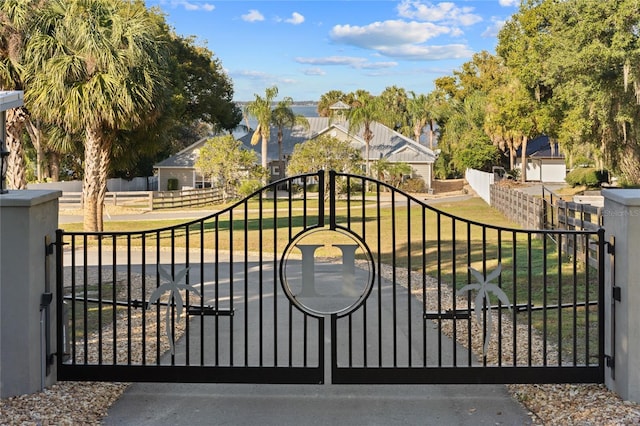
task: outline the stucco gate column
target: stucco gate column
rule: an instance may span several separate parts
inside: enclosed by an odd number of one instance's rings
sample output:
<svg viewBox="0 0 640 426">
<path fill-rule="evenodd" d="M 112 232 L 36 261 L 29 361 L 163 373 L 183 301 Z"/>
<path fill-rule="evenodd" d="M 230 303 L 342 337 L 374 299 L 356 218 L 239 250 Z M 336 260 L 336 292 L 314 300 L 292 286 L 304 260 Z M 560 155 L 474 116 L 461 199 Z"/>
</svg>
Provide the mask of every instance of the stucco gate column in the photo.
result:
<svg viewBox="0 0 640 426">
<path fill-rule="evenodd" d="M 50 352 L 55 352 L 56 345 L 55 314 L 55 253 L 48 255 L 50 261 L 46 261 L 46 237 L 55 240 L 55 231 L 58 226 L 58 199 L 61 195 L 61 191 L 39 190 L 13 190 L 0 196 L 0 398 L 17 395 L 33 393 L 56 382 L 55 363 L 47 367 L 46 343 L 45 323 L 49 325 Z M 45 293 L 49 293 L 51 302 L 48 306 L 48 321 L 44 307 L 49 299 Z"/>
<path fill-rule="evenodd" d="M 605 382 L 608 388 L 616 392 L 625 400 L 640 402 L 640 190 L 612 189 L 601 191 L 604 198 L 603 218 L 607 241 L 613 236 L 616 240 L 613 248 L 615 258 L 613 262 L 605 261 L 605 354 L 612 357 L 614 368 L 605 368 Z"/>
</svg>

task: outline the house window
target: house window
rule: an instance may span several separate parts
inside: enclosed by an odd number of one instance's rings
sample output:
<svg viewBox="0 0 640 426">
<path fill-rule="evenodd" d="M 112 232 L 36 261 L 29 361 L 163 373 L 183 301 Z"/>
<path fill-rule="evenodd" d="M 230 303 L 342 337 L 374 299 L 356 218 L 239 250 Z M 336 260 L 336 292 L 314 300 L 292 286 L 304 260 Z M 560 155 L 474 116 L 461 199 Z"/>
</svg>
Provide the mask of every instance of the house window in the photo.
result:
<svg viewBox="0 0 640 426">
<path fill-rule="evenodd" d="M 197 175 L 195 179 L 195 188 L 201 189 L 204 188 L 211 188 L 212 184 L 210 180 L 203 177 L 204 176 Z"/>
</svg>

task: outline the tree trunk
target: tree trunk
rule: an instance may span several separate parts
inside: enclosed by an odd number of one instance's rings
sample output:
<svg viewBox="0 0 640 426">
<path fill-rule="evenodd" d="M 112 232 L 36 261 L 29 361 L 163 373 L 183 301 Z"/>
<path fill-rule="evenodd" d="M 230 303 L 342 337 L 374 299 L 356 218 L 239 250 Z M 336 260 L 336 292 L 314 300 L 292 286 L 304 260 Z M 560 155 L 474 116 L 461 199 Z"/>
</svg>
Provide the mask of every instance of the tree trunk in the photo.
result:
<svg viewBox="0 0 640 426">
<path fill-rule="evenodd" d="M 83 225 L 84 231 L 90 232 L 94 232 L 98 231 L 97 203 L 99 198 L 100 167 L 101 153 L 100 151 L 101 139 L 100 131 L 90 128 L 86 130 L 85 147 L 85 164 L 82 191 L 84 210 Z"/>
<path fill-rule="evenodd" d="M 52 182 L 59 182 L 60 160 L 60 155 L 56 152 L 49 152 L 48 155 L 49 172 L 49 176 Z"/>
<path fill-rule="evenodd" d="M 6 113 L 6 145 L 9 152 L 7 159 L 7 187 L 19 190 L 26 189 L 27 182 L 25 172 L 26 165 L 24 158 L 24 148 L 22 142 L 22 133 L 24 129 L 27 115 L 23 108 L 10 109 Z"/>
<path fill-rule="evenodd" d="M 265 170 L 268 170 L 268 134 L 266 133 L 262 133 L 261 157 L 263 158 L 261 160 L 262 166 Z M 270 130 L 269 126 L 265 126 L 267 127 L 267 131 L 271 131 Z M 266 185 L 269 179 L 269 178 L 267 178 L 267 182 L 262 182 Z M 269 170 L 269 177 L 270 177 L 271 174 Z"/>
<path fill-rule="evenodd" d="M 44 152 L 44 148 L 42 142 L 42 134 L 38 126 L 29 118 L 26 123 L 26 128 L 29 135 L 32 143 L 36 151 L 36 178 L 38 182 L 44 181 L 43 176 L 43 165 L 45 157 Z"/>
<path fill-rule="evenodd" d="M 434 137 L 434 126 L 433 121 L 430 121 L 429 126 L 429 146 L 432 151 L 434 147 L 434 145 L 433 147 Z"/>
<path fill-rule="evenodd" d="M 526 182 L 527 159 L 527 155 L 526 154 L 528 138 L 525 135 L 522 140 L 521 149 L 522 149 L 521 160 L 522 165 L 521 176 L 521 182 Z"/>
<path fill-rule="evenodd" d="M 420 137 L 422 133 L 422 129 L 418 126 L 420 125 L 414 125 L 413 129 L 414 135 L 415 140 L 418 145 L 420 142 Z"/>
<path fill-rule="evenodd" d="M 514 170 L 515 165 L 514 164 L 515 159 L 516 155 L 516 151 L 512 144 L 511 146 L 510 144 L 509 149 L 510 168 L 510 170 Z"/>
<path fill-rule="evenodd" d="M 105 197 L 107 189 L 108 172 L 109 172 L 111 148 L 112 144 L 110 138 L 109 140 L 103 139 L 100 148 L 99 178 L 98 197 L 96 211 L 97 227 L 99 232 L 103 232 L 103 224 Z"/>
<path fill-rule="evenodd" d="M 279 129 L 278 134 L 278 156 L 279 174 L 278 172 L 279 179 L 283 179 L 284 177 L 284 172 L 283 167 L 284 163 L 282 154 L 282 150 L 283 134 L 282 129 Z"/>
</svg>

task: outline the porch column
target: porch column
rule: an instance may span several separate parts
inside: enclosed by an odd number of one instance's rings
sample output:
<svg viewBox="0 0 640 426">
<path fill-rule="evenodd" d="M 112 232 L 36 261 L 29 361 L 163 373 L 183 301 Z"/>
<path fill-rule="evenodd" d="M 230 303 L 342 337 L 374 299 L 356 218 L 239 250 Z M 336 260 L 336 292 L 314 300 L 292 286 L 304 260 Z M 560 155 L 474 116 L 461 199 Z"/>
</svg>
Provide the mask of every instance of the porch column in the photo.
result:
<svg viewBox="0 0 640 426">
<path fill-rule="evenodd" d="M 615 240 L 613 249 L 615 253 L 610 262 L 605 260 L 605 355 L 612 356 L 613 368 L 605 368 L 605 382 L 608 388 L 616 392 L 625 400 L 640 402 L 640 190 L 611 189 L 601 191 L 604 198 L 603 220 L 608 242 L 612 236 Z"/>
<path fill-rule="evenodd" d="M 33 393 L 54 383 L 56 377 L 55 364 L 47 363 L 55 360 L 50 356 L 56 349 L 55 304 L 55 254 L 47 254 L 47 237 L 53 242 L 58 224 L 58 200 L 62 191 L 38 190 L 9 191 L 0 196 L 0 397 L 4 398 L 17 395 Z"/>
</svg>

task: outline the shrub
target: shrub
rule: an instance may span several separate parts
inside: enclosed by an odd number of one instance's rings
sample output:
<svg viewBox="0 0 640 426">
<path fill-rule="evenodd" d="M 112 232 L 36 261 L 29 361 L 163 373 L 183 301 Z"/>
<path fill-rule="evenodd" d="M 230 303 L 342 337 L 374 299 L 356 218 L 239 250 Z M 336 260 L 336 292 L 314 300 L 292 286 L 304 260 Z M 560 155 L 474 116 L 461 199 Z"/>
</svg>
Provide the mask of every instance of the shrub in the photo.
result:
<svg viewBox="0 0 640 426">
<path fill-rule="evenodd" d="M 237 190 L 239 196 L 245 198 L 243 197 L 247 197 L 257 191 L 263 186 L 260 180 L 254 179 L 249 179 L 251 180 L 246 180 L 242 182 L 239 186 Z"/>
<path fill-rule="evenodd" d="M 568 173 L 565 179 L 566 183 L 574 187 L 581 185 L 589 187 L 599 187 L 601 183 L 608 181 L 608 171 L 594 168 L 577 168 Z"/>
<path fill-rule="evenodd" d="M 169 178 L 167 182 L 167 189 L 171 191 L 172 190 L 176 190 L 178 189 L 179 181 L 177 178 Z"/>
<path fill-rule="evenodd" d="M 409 178 L 401 185 L 401 189 L 407 192 L 414 193 L 423 193 L 427 192 L 426 184 L 422 178 Z"/>
</svg>

